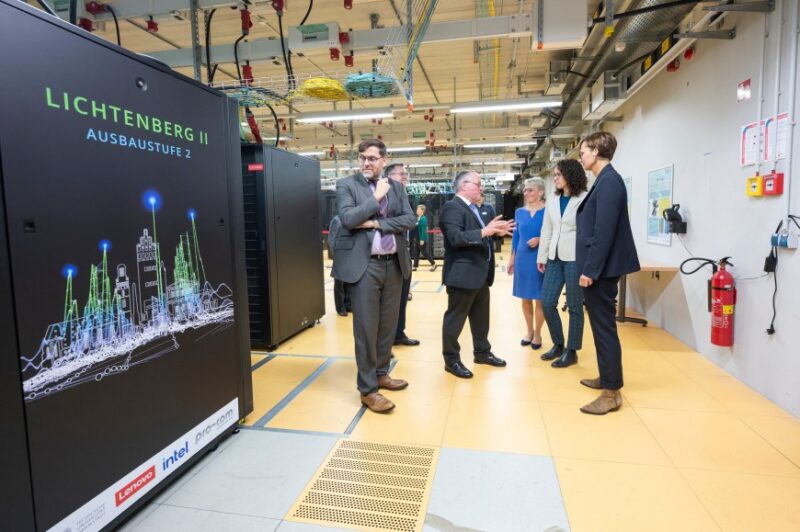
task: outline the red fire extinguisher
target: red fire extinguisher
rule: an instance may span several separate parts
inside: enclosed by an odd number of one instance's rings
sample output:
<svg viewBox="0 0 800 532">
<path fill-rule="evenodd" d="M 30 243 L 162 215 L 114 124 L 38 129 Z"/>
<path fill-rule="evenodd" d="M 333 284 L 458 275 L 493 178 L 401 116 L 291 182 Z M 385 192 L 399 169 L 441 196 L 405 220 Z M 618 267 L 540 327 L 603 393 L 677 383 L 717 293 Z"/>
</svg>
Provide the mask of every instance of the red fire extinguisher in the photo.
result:
<svg viewBox="0 0 800 532">
<path fill-rule="evenodd" d="M 718 346 L 729 347 L 733 345 L 734 315 L 736 300 L 736 290 L 733 276 L 726 270 L 726 266 L 733 265 L 727 260 L 731 257 L 724 257 L 719 262 L 719 270 L 714 273 L 710 281 L 711 339 L 711 343 Z"/>
</svg>

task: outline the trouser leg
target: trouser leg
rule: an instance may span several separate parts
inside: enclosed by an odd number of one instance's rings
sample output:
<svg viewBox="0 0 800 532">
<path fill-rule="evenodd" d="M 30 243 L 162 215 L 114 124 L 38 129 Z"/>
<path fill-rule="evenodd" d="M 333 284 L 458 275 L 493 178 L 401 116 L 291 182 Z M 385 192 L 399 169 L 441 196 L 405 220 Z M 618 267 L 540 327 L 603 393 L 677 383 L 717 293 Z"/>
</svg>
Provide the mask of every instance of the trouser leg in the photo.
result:
<svg viewBox="0 0 800 532">
<path fill-rule="evenodd" d="M 448 301 L 448 307 L 443 317 L 442 334 L 442 340 L 443 354 L 445 362 L 449 364 L 460 360 L 460 347 L 458 338 L 463 328 L 469 312 L 469 309 L 478 290 L 469 290 L 452 287 L 447 287 Z"/>
<path fill-rule="evenodd" d="M 491 345 L 488 339 L 490 314 L 490 290 L 488 284 L 485 283 L 476 293 L 469 311 L 469 320 L 473 341 L 473 352 L 475 356 L 485 356 L 491 352 Z"/>
<path fill-rule="evenodd" d="M 565 342 L 561 318 L 557 308 L 560 295 L 564 285 L 564 263 L 560 260 L 557 259 L 553 260 L 548 260 L 545 272 L 542 286 L 541 303 L 548 329 L 552 340 L 554 344 L 563 346 Z"/>
<path fill-rule="evenodd" d="M 613 390 L 620 389 L 623 385 L 621 358 L 621 347 L 616 327 L 616 317 L 615 300 L 618 289 L 618 277 L 609 279 L 598 279 L 589 287 L 584 289 L 584 295 L 587 305 L 590 323 L 594 338 L 602 388 Z"/>
</svg>

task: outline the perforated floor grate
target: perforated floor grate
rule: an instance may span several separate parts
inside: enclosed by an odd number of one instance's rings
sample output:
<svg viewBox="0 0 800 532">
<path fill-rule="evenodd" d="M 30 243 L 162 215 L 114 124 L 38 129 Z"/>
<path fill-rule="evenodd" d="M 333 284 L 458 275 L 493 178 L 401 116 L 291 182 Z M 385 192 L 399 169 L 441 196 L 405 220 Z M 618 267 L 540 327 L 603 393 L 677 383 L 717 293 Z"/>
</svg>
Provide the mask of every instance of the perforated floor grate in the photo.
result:
<svg viewBox="0 0 800 532">
<path fill-rule="evenodd" d="M 350 440 L 340 440 L 331 452 L 286 516 L 287 520 L 314 524 L 365 530 L 401 532 L 418 532 L 422 529 L 439 449 L 428 447 L 361 442 Z"/>
</svg>

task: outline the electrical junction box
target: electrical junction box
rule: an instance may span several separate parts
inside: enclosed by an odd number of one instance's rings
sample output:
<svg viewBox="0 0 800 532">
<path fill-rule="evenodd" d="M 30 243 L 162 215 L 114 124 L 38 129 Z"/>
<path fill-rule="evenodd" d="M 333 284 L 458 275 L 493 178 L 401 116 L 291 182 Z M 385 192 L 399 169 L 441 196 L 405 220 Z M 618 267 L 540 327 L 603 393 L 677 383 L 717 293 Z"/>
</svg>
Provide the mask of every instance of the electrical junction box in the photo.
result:
<svg viewBox="0 0 800 532">
<path fill-rule="evenodd" d="M 763 195 L 777 196 L 783 194 L 783 189 L 784 173 L 777 173 L 773 171 L 772 173 L 763 176 Z"/>
<path fill-rule="evenodd" d="M 597 120 L 601 119 L 621 106 L 626 101 L 629 82 L 628 76 L 614 77 L 614 73 L 609 71 L 604 73 L 591 87 L 589 96 L 584 100 L 582 108 L 582 118 L 585 120 Z"/>
<path fill-rule="evenodd" d="M 299 26 L 293 26 L 288 28 L 288 46 L 293 51 L 320 49 L 340 48 L 339 37 L 339 25 L 333 21 L 329 23 L 315 24 L 310 24 Z"/>
<path fill-rule="evenodd" d="M 550 153 L 550 161 L 556 161 L 564 158 L 564 151 L 563 149 L 558 147 L 559 146 L 553 146 L 553 147 Z"/>
<path fill-rule="evenodd" d="M 587 36 L 586 5 L 585 0 L 536 0 L 533 7 L 532 28 L 532 51 L 581 48 Z"/>
<path fill-rule="evenodd" d="M 562 60 L 562 61 L 549 61 L 547 67 L 545 74 L 545 95 L 561 95 L 565 87 L 570 63 Z"/>
<path fill-rule="evenodd" d="M 764 195 L 764 177 L 760 175 L 754 175 L 756 176 L 749 177 L 746 182 L 747 184 L 746 192 L 748 196 L 753 197 L 760 197 Z"/>
</svg>

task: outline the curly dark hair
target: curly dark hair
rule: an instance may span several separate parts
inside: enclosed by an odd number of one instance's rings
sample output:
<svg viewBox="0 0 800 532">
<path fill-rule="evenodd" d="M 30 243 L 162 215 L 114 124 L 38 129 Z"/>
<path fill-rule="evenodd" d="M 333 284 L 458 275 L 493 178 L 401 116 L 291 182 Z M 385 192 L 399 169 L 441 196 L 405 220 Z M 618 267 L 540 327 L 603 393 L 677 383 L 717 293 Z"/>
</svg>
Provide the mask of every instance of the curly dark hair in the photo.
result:
<svg viewBox="0 0 800 532">
<path fill-rule="evenodd" d="M 585 172 L 580 162 L 574 159 L 562 159 L 557 162 L 556 167 L 561 174 L 565 181 L 570 194 L 574 196 L 579 194 L 587 190 L 588 180 Z M 562 190 L 556 189 L 555 192 L 558 195 L 562 195 Z"/>
</svg>

